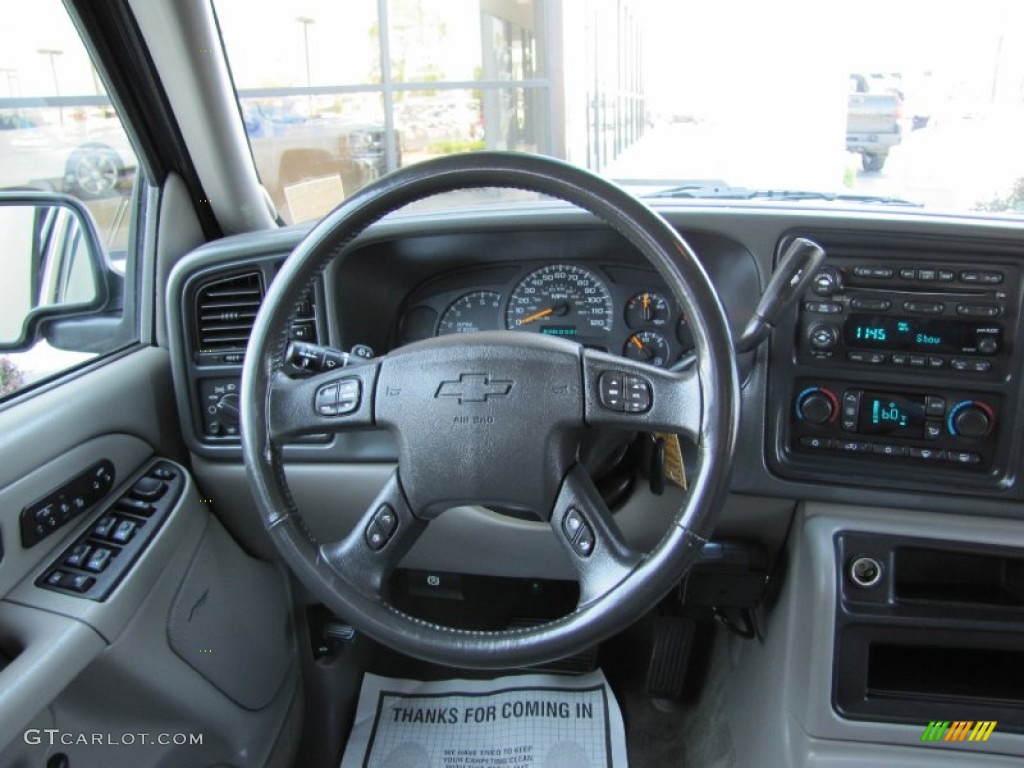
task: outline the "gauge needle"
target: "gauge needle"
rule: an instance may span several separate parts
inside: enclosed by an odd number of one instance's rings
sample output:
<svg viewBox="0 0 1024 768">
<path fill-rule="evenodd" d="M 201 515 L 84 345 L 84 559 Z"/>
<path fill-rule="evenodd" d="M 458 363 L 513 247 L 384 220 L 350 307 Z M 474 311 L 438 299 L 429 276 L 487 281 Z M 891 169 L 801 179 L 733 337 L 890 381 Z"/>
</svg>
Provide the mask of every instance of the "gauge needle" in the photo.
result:
<svg viewBox="0 0 1024 768">
<path fill-rule="evenodd" d="M 639 350 L 643 351 L 645 348 L 643 344 L 639 339 L 638 336 L 635 335 L 630 338 L 630 342 Z"/>
<path fill-rule="evenodd" d="M 526 317 L 519 321 L 519 325 L 524 325 L 547 316 L 553 314 L 555 308 L 549 308 L 536 312 Z"/>
<path fill-rule="evenodd" d="M 567 302 L 559 302 L 553 306 L 530 315 L 518 321 L 518 325 L 524 325 L 551 315 L 562 316 L 566 315 L 569 311 L 570 307 Z"/>
</svg>

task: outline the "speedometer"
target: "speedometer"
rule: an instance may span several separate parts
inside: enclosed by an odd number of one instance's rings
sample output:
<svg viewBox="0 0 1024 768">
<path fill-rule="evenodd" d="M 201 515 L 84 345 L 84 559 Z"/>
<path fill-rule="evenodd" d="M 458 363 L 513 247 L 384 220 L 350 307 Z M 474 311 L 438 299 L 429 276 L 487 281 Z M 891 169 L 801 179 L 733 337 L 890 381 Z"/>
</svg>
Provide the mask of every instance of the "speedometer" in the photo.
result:
<svg viewBox="0 0 1024 768">
<path fill-rule="evenodd" d="M 606 286 L 593 272 L 575 265 L 557 264 L 537 269 L 526 276 L 513 290 L 506 310 L 505 325 L 509 330 L 531 330 L 545 334 L 568 337 L 600 335 L 612 331 L 613 307 L 611 296 Z"/>
</svg>

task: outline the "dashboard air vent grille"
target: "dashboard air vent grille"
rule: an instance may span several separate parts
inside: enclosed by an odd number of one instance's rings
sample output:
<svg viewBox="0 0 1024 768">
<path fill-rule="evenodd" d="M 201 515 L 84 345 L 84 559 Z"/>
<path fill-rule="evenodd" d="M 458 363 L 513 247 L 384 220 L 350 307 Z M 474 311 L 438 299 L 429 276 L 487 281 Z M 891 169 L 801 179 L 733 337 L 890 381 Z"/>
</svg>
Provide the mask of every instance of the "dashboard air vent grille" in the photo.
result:
<svg viewBox="0 0 1024 768">
<path fill-rule="evenodd" d="M 230 349 L 244 349 L 249 339 L 263 296 L 262 280 L 259 271 L 254 271 L 207 283 L 198 291 L 196 299 L 196 319 L 198 352 L 209 352 Z"/>
</svg>

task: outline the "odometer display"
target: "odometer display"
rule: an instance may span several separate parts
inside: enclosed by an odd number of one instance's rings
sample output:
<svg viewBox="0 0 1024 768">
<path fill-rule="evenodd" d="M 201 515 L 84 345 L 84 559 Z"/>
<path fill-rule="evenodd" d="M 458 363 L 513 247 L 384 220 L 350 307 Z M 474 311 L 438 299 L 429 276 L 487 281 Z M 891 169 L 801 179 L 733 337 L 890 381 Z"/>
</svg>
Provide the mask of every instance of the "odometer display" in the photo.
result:
<svg viewBox="0 0 1024 768">
<path fill-rule="evenodd" d="M 529 274 L 518 284 L 511 294 L 506 311 L 505 324 L 509 330 L 530 330 L 543 333 L 547 327 L 576 328 L 579 336 L 603 335 L 612 331 L 613 315 L 613 303 L 607 287 L 592 271 L 573 265 L 557 264 L 540 268 Z"/>
</svg>

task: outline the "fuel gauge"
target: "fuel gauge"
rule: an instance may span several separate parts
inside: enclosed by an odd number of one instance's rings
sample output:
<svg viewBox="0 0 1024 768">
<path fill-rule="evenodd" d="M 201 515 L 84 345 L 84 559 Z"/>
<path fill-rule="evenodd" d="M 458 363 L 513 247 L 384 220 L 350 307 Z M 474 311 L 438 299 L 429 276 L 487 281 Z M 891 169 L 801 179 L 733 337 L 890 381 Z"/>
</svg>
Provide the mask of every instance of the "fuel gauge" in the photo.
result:
<svg viewBox="0 0 1024 768">
<path fill-rule="evenodd" d="M 665 338 L 657 332 L 646 330 L 632 335 L 628 339 L 623 350 L 623 355 L 628 358 L 660 367 L 666 366 L 669 354 L 669 345 Z"/>
<path fill-rule="evenodd" d="M 667 301 L 657 293 L 651 292 L 644 292 L 634 296 L 627 301 L 625 308 L 625 319 L 630 328 L 639 328 L 645 326 L 663 327 L 667 325 L 670 317 L 670 310 Z"/>
</svg>

